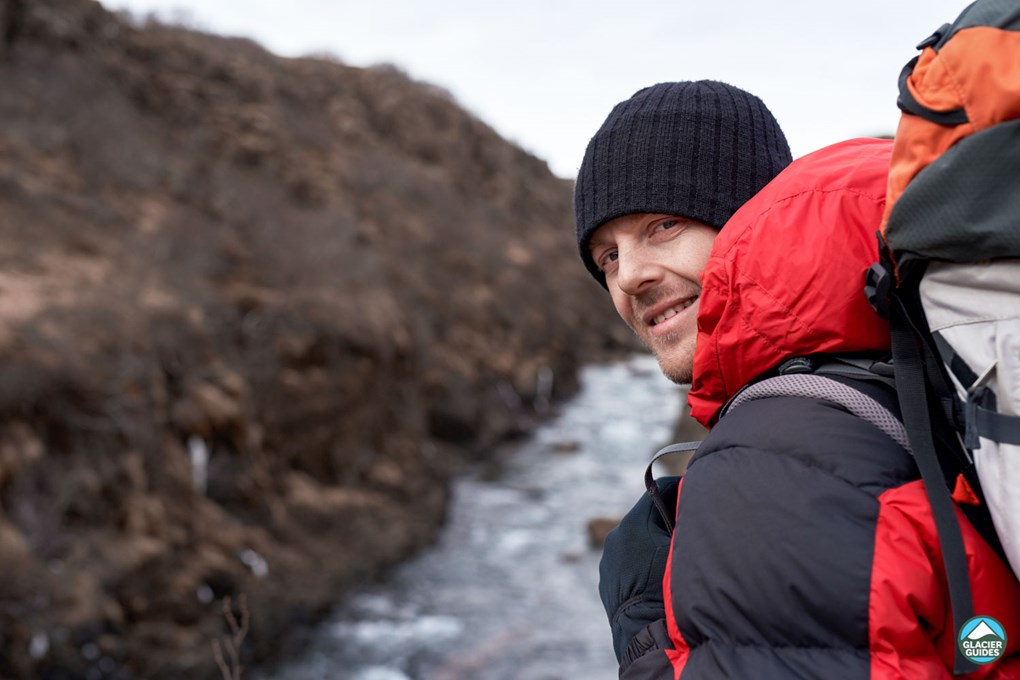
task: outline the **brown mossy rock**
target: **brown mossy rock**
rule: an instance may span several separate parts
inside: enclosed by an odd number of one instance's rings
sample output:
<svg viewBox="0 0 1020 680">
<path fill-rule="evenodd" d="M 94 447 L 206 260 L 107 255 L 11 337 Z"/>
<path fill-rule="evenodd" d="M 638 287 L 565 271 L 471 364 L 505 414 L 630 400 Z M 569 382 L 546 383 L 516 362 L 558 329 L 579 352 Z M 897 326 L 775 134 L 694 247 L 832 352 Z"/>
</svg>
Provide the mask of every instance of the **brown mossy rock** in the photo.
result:
<svg viewBox="0 0 1020 680">
<path fill-rule="evenodd" d="M 502 139 L 436 87 L 412 81 L 395 68 L 355 69 L 331 59 L 280 59 L 251 42 L 125 19 L 88 0 L 3 0 L 0 4 L 0 500 L 0 649 L 0 677 L 218 678 L 211 643 L 227 632 L 221 602 L 244 602 L 251 619 L 243 657 L 247 665 L 276 655 L 293 630 L 320 617 L 341 594 L 380 574 L 432 540 L 445 514 L 449 479 L 462 461 L 527 428 L 548 402 L 574 391 L 578 366 L 630 345 L 604 293 L 587 277 L 574 251 L 570 183 L 552 176 L 544 163 Z"/>
</svg>

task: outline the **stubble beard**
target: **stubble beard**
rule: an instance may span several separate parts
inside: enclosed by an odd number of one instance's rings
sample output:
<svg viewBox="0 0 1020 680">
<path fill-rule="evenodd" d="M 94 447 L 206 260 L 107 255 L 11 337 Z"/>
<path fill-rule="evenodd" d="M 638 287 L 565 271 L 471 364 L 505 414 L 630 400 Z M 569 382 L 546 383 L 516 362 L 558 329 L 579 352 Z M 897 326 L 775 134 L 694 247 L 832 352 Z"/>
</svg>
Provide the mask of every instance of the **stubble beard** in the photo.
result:
<svg viewBox="0 0 1020 680">
<path fill-rule="evenodd" d="M 642 338 L 642 342 L 648 347 L 658 361 L 660 369 L 666 378 L 679 385 L 690 385 L 693 377 L 693 362 L 694 354 L 693 347 L 687 347 L 680 336 L 679 332 L 673 331 L 658 337 L 654 345 Z"/>
</svg>

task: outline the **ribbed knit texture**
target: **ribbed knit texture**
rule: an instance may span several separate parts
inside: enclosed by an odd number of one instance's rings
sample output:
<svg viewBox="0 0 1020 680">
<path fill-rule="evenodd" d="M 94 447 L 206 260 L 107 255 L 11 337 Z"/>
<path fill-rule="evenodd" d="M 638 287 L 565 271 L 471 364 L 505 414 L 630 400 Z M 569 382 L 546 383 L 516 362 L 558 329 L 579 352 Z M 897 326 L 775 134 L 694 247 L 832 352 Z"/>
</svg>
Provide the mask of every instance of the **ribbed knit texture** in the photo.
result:
<svg viewBox="0 0 1020 680">
<path fill-rule="evenodd" d="M 627 214 L 647 213 L 683 216 L 721 229 L 732 214 L 792 161 L 789 146 L 775 118 L 760 99 L 736 87 L 715 81 L 661 83 L 641 90 L 627 100 L 618 104 L 589 143 L 575 184 L 575 211 L 578 246 L 586 267 L 604 287 L 606 281 L 589 254 L 589 241 L 594 231 L 605 222 Z"/>
</svg>

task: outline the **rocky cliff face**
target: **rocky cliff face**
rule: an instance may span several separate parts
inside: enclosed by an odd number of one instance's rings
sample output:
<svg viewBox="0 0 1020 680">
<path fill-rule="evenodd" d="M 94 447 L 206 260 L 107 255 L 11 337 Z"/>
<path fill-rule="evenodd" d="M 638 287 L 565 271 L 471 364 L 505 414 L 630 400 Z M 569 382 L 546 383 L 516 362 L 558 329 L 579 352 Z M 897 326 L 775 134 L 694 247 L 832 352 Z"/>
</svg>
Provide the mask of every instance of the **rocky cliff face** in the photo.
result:
<svg viewBox="0 0 1020 680">
<path fill-rule="evenodd" d="M 552 176 L 544 163 L 506 142 L 435 87 L 413 82 L 393 68 L 356 69 L 325 59 L 281 59 L 250 42 L 155 25 L 138 26 L 88 0 L 3 0 L 0 9 L 0 551 L 0 676 L 22 678 L 219 678 L 211 644 L 226 632 L 221 602 L 243 603 L 251 621 L 243 652 L 247 664 L 275 655 L 294 629 L 320 616 L 338 596 L 428 543 L 442 521 L 448 480 L 463 460 L 526 428 L 547 402 L 572 392 L 577 366 L 628 344 L 604 294 L 584 273 L 573 248 L 570 184 Z"/>
</svg>

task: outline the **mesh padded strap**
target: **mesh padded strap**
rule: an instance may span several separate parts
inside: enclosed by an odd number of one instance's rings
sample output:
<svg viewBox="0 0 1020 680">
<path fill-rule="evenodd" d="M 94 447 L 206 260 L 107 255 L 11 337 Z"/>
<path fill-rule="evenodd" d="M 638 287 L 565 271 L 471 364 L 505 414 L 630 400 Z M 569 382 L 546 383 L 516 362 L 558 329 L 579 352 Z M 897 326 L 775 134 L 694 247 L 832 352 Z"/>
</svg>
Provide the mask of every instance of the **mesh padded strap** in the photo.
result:
<svg viewBox="0 0 1020 680">
<path fill-rule="evenodd" d="M 776 376 L 751 385 L 738 394 L 729 404 L 727 412 L 746 402 L 757 399 L 780 396 L 794 396 L 825 400 L 838 404 L 851 413 L 871 423 L 905 449 L 911 451 L 910 443 L 905 426 L 896 416 L 874 399 L 860 391 L 843 383 L 820 375 L 808 374 L 793 374 Z"/>
</svg>

